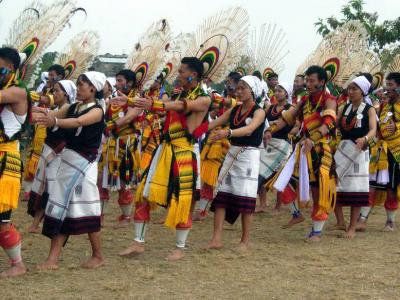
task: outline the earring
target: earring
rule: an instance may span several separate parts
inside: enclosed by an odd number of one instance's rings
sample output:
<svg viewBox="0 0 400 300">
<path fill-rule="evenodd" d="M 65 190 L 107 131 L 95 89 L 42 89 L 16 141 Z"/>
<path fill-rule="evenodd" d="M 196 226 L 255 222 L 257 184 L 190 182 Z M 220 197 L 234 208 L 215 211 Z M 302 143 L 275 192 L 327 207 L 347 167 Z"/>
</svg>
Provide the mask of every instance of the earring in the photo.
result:
<svg viewBox="0 0 400 300">
<path fill-rule="evenodd" d="M 189 76 L 187 79 L 187 80 L 190 84 L 193 80 L 192 76 Z"/>
</svg>

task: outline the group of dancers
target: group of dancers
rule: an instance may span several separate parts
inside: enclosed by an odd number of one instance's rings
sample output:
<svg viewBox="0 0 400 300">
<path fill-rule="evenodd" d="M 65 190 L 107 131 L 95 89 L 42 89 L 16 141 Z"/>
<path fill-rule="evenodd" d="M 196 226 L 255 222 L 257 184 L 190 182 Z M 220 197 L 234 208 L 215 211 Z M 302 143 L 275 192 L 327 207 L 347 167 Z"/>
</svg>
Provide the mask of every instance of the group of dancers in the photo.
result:
<svg viewBox="0 0 400 300">
<path fill-rule="evenodd" d="M 188 235 L 193 221 L 206 219 L 209 210 L 214 213 L 214 225 L 211 240 L 203 249 L 219 249 L 223 247 L 222 237 L 225 220 L 232 225 L 241 216 L 242 234 L 238 249 L 243 252 L 249 249 L 252 221 L 256 208 L 256 198 L 261 202 L 256 211 L 265 211 L 267 191 L 277 191 L 277 206 L 286 205 L 290 206 L 291 218 L 283 228 L 289 228 L 305 220 L 302 210 L 308 201 L 312 201 L 312 228 L 307 240 L 314 242 L 320 241 L 324 225 L 330 213 L 334 212 L 338 229 L 344 229 L 344 238 L 353 238 L 358 230 L 364 230 L 372 207 L 383 202 L 387 213 L 385 231 L 393 231 L 400 193 L 400 72 L 387 73 L 384 90 L 373 90 L 371 74 L 361 73 L 351 79 L 338 98 L 328 90 L 329 77 L 326 69 L 317 65 L 309 66 L 304 73 L 297 75 L 294 84 L 280 82 L 277 74 L 271 72 L 264 81 L 259 71 L 246 76 L 234 71 L 227 74 L 224 91 L 220 94 L 204 83 L 204 63 L 196 57 L 184 57 L 181 62 L 173 91 L 167 92 L 165 79 L 161 73 L 146 91 L 137 83 L 135 71 L 125 69 L 108 78 L 102 73 L 93 70 L 82 73 L 75 82 L 65 79 L 64 67 L 57 65 L 50 67 L 45 82 L 35 91 L 29 91 L 18 78 L 18 71 L 21 59 L 17 50 L 4 46 L 0 52 L 0 244 L 10 259 L 11 267 L 1 275 L 18 276 L 27 272 L 21 254 L 21 235 L 11 220 L 12 213 L 17 207 L 23 178 L 28 212 L 34 218 L 28 232 L 41 233 L 51 239 L 48 257 L 44 262 L 37 265 L 37 269 L 58 269 L 62 249 L 70 235 L 88 234 L 93 254 L 81 267 L 96 268 L 105 264 L 101 244 L 101 230 L 111 192 L 117 192 L 121 213 L 116 223 L 116 228 L 134 225 L 133 242 L 119 253 L 123 257 L 145 252 L 146 232 L 150 223 L 151 211 L 160 206 L 166 208 L 163 224 L 176 231 L 175 247 L 167 257 L 170 262 L 184 258 Z M 23 173 L 19 145 L 21 133 L 29 122 L 35 128 L 30 154 Z M 350 219 L 347 226 L 343 214 L 343 206 L 351 206 Z"/>
</svg>

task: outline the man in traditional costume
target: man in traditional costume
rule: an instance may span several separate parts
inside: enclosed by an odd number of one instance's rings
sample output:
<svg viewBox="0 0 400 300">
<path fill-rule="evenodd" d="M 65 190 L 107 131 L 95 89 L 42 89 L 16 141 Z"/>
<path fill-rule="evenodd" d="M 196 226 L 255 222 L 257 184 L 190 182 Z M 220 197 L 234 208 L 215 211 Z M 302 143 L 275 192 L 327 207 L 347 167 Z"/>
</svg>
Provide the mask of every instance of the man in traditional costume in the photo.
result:
<svg viewBox="0 0 400 300">
<path fill-rule="evenodd" d="M 123 256 L 144 252 L 145 232 L 150 219 L 150 209 L 160 205 L 168 208 L 165 225 L 170 228 L 176 229 L 176 248 L 167 258 L 171 260 L 178 260 L 184 257 L 184 251 L 188 234 L 192 224 L 191 214 L 198 173 L 196 156 L 194 152 L 194 145 L 197 138 L 203 133 L 198 133 L 200 126 L 207 114 L 211 102 L 210 98 L 203 90 L 200 82 L 203 72 L 203 64 L 197 57 L 184 57 L 181 62 L 177 80 L 183 89 L 178 93 L 173 95 L 171 101 L 162 101 L 151 99 L 128 99 L 128 102 L 140 108 L 156 112 L 167 112 L 163 133 L 163 141 L 154 154 L 149 167 L 144 173 L 136 194 L 136 204 L 134 217 L 135 223 L 135 236 L 133 244 L 119 254 Z"/>
<path fill-rule="evenodd" d="M 306 83 L 309 94 L 304 96 L 298 104 L 283 114 L 281 120 L 276 123 L 277 130 L 289 124 L 294 124 L 296 116 L 302 121 L 301 139 L 294 151 L 282 170 L 273 187 L 279 191 L 283 191 L 286 187 L 292 175 L 299 181 L 299 195 L 300 201 L 308 201 L 310 186 L 314 203 L 312 214 L 313 226 L 309 238 L 310 241 L 320 241 L 320 237 L 329 212 L 333 210 L 335 204 L 336 192 L 335 177 L 334 177 L 332 149 L 330 143 L 335 136 L 334 132 L 336 119 L 336 98 L 329 94 L 325 89 L 328 78 L 327 73 L 321 66 L 310 66 L 306 72 Z M 292 225 L 300 222 L 304 220 L 294 200 L 291 206 L 292 218 L 289 224 Z"/>
<path fill-rule="evenodd" d="M 132 215 L 133 194 L 131 185 L 136 183 L 140 162 L 138 150 L 138 142 L 135 127 L 133 121 L 139 114 L 139 109 L 130 108 L 127 104 L 122 105 L 117 101 L 118 96 L 115 101 L 111 99 L 106 112 L 105 117 L 107 127 L 105 133 L 107 140 L 102 149 L 102 156 L 100 160 L 99 177 L 99 190 L 104 214 L 106 204 L 109 200 L 109 191 L 118 191 L 118 201 L 121 211 L 116 227 L 125 227 L 130 223 Z M 126 69 L 116 73 L 116 88 L 119 94 L 130 97 L 135 97 L 135 87 L 136 77 L 133 71 Z"/>
<path fill-rule="evenodd" d="M 293 87 L 293 92 L 291 102 L 292 105 L 296 105 L 301 99 L 302 97 L 306 95 L 307 91 L 305 81 L 305 75 L 301 74 L 299 74 L 295 76 Z"/>
<path fill-rule="evenodd" d="M 272 72 L 267 75 L 267 79 L 268 93 L 267 95 L 269 100 L 271 104 L 276 104 L 276 98 L 274 97 L 274 93 L 276 85 L 279 83 L 278 78 L 278 74 L 274 73 L 276 72 Z"/>
<path fill-rule="evenodd" d="M 18 139 L 23 125 L 26 121 L 29 105 L 29 94 L 27 90 L 18 79 L 16 73 L 20 64 L 20 57 L 17 51 L 12 48 L 5 47 L 0 49 L 0 161 L 1 165 L 0 178 L 0 246 L 4 249 L 10 260 L 11 268 L 0 274 L 4 276 L 17 276 L 25 273 L 26 269 L 22 261 L 21 252 L 21 235 L 11 222 L 11 215 L 13 210 L 17 208 L 21 184 L 21 171 L 22 165 L 20 157 L 19 143 Z"/>
</svg>

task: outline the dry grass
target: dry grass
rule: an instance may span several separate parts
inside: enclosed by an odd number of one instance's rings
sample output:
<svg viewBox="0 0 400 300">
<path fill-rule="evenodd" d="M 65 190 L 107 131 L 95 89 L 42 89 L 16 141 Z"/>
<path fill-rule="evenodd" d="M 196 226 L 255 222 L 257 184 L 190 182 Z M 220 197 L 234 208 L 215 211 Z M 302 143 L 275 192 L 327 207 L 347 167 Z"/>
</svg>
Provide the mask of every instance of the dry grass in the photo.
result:
<svg viewBox="0 0 400 300">
<path fill-rule="evenodd" d="M 195 223 L 189 238 L 189 248 L 183 261 L 172 263 L 163 260 L 174 245 L 174 233 L 160 225 L 151 225 L 147 235 L 147 253 L 137 258 L 120 258 L 117 253 L 132 242 L 133 227 L 113 231 L 112 226 L 119 211 L 115 200 L 109 205 L 105 228 L 102 232 L 104 253 L 107 261 L 106 266 L 96 270 L 82 270 L 78 265 L 90 255 L 90 247 L 86 236 L 71 237 L 63 253 L 59 271 L 35 271 L 35 264 L 44 260 L 48 252 L 49 240 L 41 235 L 28 235 L 25 230 L 32 219 L 25 213 L 26 204 L 22 203 L 13 216 L 14 221 L 23 233 L 23 257 L 30 270 L 26 276 L 13 279 L 0 279 L 0 299 L 150 299 L 158 298 L 171 299 L 197 299 L 201 298 L 232 299 L 391 299 L 400 298 L 400 280 L 398 274 L 400 258 L 400 233 L 381 233 L 385 218 L 383 208 L 377 208 L 370 219 L 368 232 L 360 234 L 353 240 L 336 239 L 337 231 L 326 232 L 320 244 L 303 243 L 310 228 L 310 220 L 288 231 L 280 228 L 289 219 L 289 212 L 285 209 L 280 215 L 272 217 L 268 214 L 257 215 L 254 222 L 252 240 L 252 250 L 245 255 L 232 251 L 240 236 L 240 223 L 231 227 L 227 225 L 224 235 L 225 249 L 211 252 L 202 252 L 199 247 L 210 239 L 212 228 L 212 216 L 202 223 Z M 4 268 L 7 262 L 5 255 L 0 255 L 0 269 Z M 155 218 L 163 216 L 161 208 L 154 214 Z M 330 225 L 334 221 L 332 215 Z"/>
</svg>

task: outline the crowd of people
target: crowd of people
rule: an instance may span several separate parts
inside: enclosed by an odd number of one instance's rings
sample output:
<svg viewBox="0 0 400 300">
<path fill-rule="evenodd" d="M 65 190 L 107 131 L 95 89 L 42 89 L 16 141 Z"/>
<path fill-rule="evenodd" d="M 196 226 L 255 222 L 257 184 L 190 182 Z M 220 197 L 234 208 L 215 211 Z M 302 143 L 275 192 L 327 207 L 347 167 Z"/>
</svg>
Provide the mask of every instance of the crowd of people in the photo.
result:
<svg viewBox="0 0 400 300">
<path fill-rule="evenodd" d="M 14 224 L 18 224 L 18 219 L 11 222 L 12 213 L 18 206 L 22 178 L 29 215 L 33 217 L 28 233 L 41 233 L 50 238 L 49 256 L 37 269 L 58 269 L 61 252 L 70 235 L 88 234 L 92 255 L 81 267 L 96 268 L 105 264 L 101 244 L 101 230 L 111 193 L 117 192 L 121 213 L 114 227 L 134 226 L 134 240 L 118 254 L 124 256 L 143 253 L 152 210 L 160 206 L 166 209 L 164 224 L 177 232 L 175 244 L 167 259 L 173 261 L 182 259 L 185 255 L 186 241 L 193 222 L 205 219 L 209 211 L 213 212 L 214 224 L 209 243 L 202 247 L 208 250 L 222 248 L 224 221 L 233 224 L 241 217 L 242 235 L 238 247 L 241 252 L 249 249 L 254 214 L 267 211 L 267 191 L 277 192 L 275 211 L 283 205 L 289 205 L 291 216 L 283 228 L 289 228 L 305 220 L 302 210 L 310 200 L 312 204 L 312 226 L 307 240 L 318 243 L 330 213 L 335 212 L 337 230 L 343 230 L 342 238 L 354 238 L 357 231 L 365 230 L 369 214 L 374 206 L 383 203 L 387 213 L 384 231 L 393 231 L 400 193 L 400 72 L 387 73 L 384 89 L 374 90 L 370 73 L 360 73 L 352 78 L 338 98 L 328 90 L 329 77 L 326 69 L 317 65 L 309 66 L 304 73 L 296 76 L 293 84 L 279 81 L 278 73 L 268 73 L 265 83 L 259 71 L 247 76 L 234 71 L 227 74 L 223 91 L 215 91 L 205 82 L 203 62 L 195 57 L 183 57 L 173 90 L 167 93 L 165 78 L 160 74 L 147 91 L 137 84 L 135 71 L 124 69 L 111 78 L 97 71 L 86 71 L 74 82 L 65 78 L 65 69 L 59 65 L 51 66 L 44 81 L 36 91 L 29 91 L 17 77 L 21 59 L 15 48 L 3 47 L 0 52 L 0 244 L 10 259 L 11 267 L 1 275 L 16 276 L 26 273 L 21 253 L 21 235 Z M 21 133 L 28 123 L 35 125 L 28 162 L 22 163 L 19 145 Z M 343 206 L 350 206 L 350 220 L 345 222 Z"/>
</svg>

